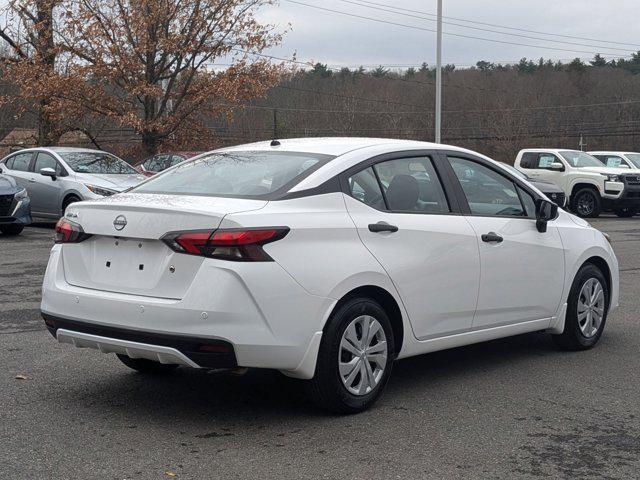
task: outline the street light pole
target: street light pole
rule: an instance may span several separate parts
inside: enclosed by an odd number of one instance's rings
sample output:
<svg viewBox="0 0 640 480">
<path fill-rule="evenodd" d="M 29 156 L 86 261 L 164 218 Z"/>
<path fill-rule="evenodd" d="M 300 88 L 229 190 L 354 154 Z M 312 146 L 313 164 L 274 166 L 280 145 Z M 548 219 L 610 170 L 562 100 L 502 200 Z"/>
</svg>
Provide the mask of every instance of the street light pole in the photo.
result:
<svg viewBox="0 0 640 480">
<path fill-rule="evenodd" d="M 442 0 L 437 0 L 437 42 L 436 65 L 436 94 L 435 117 L 435 143 L 441 143 L 442 104 L 442 54 Z"/>
</svg>

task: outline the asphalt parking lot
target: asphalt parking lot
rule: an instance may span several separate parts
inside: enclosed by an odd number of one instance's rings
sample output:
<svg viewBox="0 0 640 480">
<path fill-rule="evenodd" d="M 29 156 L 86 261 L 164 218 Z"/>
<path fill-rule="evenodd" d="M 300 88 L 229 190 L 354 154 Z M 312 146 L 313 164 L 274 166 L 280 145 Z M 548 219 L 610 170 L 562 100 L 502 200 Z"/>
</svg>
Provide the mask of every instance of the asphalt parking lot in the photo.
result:
<svg viewBox="0 0 640 480">
<path fill-rule="evenodd" d="M 0 477 L 14 479 L 43 479 L 274 478 L 311 479 L 438 478 L 638 478 L 640 470 L 640 323 L 640 220 L 609 217 L 592 221 L 593 225 L 612 235 L 621 268 L 621 307 L 610 319 L 600 344 L 593 351 L 574 353 L 558 352 L 546 334 L 531 334 L 398 361 L 385 395 L 372 410 L 356 416 L 333 416 L 320 412 L 306 401 L 297 383 L 275 372 L 253 371 L 242 377 L 182 369 L 170 376 L 150 379 L 125 368 L 115 357 L 56 343 L 46 330 L 39 314 L 40 286 L 52 240 L 51 226 L 41 225 L 26 229 L 21 237 L 0 239 Z"/>
</svg>

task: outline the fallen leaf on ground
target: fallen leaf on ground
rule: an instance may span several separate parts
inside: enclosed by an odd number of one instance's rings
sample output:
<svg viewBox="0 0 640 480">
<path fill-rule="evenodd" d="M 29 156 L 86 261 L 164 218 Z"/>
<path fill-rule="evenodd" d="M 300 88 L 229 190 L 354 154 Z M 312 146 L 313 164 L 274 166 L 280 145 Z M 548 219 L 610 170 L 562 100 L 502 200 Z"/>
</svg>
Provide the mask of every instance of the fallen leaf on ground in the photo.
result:
<svg viewBox="0 0 640 480">
<path fill-rule="evenodd" d="M 173 472 L 169 471 L 166 471 L 165 474 L 170 477 L 177 477 L 177 474 Z"/>
<path fill-rule="evenodd" d="M 14 377 L 14 378 L 20 380 L 27 380 L 27 376 L 22 374 L 19 374 Z"/>
</svg>

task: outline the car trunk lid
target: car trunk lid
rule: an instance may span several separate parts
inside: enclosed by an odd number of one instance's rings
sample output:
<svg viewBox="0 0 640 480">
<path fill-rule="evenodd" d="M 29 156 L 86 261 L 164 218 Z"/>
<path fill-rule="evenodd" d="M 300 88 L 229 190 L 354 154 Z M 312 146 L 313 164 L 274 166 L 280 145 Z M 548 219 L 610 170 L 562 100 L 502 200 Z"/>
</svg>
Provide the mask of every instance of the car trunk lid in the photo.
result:
<svg viewBox="0 0 640 480">
<path fill-rule="evenodd" d="M 118 195 L 97 201 L 72 204 L 66 212 L 66 218 L 81 225 L 84 231 L 93 236 L 80 243 L 63 244 L 63 257 L 65 276 L 68 283 L 75 286 L 113 292 L 173 299 L 183 298 L 204 259 L 200 257 L 173 252 L 160 240 L 166 233 L 187 230 L 216 230 L 226 214 L 259 209 L 265 206 L 267 202 L 257 200 L 130 193 Z"/>
</svg>

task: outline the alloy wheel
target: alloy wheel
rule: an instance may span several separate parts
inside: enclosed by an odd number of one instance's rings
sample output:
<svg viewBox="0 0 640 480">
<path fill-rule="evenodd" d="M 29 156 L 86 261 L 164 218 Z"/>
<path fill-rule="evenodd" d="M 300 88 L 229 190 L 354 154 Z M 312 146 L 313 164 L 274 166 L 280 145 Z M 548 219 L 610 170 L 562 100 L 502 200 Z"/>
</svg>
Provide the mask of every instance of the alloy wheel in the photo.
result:
<svg viewBox="0 0 640 480">
<path fill-rule="evenodd" d="M 365 395 L 374 390 L 382 378 L 386 369 L 388 348 L 383 326 L 373 317 L 368 315 L 361 315 L 351 321 L 343 333 L 340 344 L 338 363 L 340 377 L 343 384 L 350 393 L 360 396 Z"/>
<path fill-rule="evenodd" d="M 605 307 L 605 297 L 603 288 L 599 280 L 595 278 L 591 278 L 584 283 L 578 296 L 577 315 L 579 327 L 583 335 L 587 338 L 593 337 L 598 331 L 604 317 Z"/>
<path fill-rule="evenodd" d="M 576 207 L 578 212 L 581 216 L 588 216 L 592 214 L 595 208 L 596 201 L 594 195 L 589 192 L 585 192 L 578 198 Z"/>
</svg>

